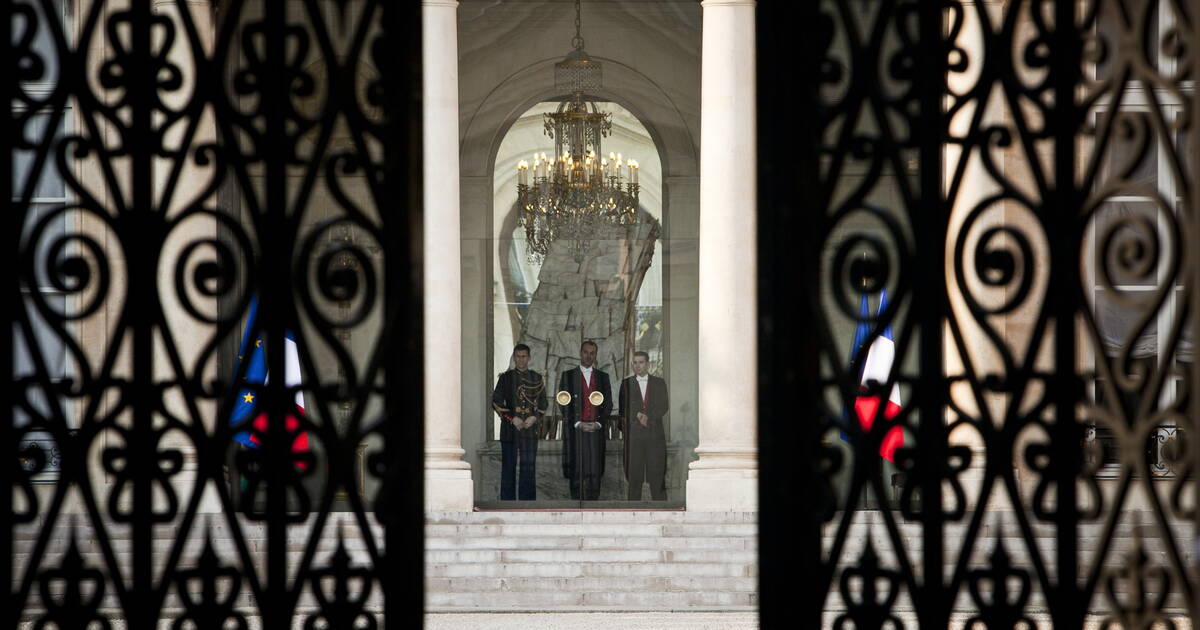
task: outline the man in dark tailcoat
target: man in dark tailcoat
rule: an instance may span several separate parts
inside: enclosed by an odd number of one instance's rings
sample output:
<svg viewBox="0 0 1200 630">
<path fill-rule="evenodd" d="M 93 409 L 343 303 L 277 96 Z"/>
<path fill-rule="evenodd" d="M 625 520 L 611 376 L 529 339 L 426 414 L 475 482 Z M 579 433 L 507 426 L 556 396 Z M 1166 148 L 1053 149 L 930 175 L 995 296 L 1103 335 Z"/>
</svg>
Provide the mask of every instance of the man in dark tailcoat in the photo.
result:
<svg viewBox="0 0 1200 630">
<path fill-rule="evenodd" d="M 541 375 L 528 368 L 530 349 L 526 344 L 518 344 L 513 351 L 514 368 L 502 373 L 498 379 L 492 398 L 493 409 L 499 415 L 501 423 L 501 500 L 536 500 L 536 472 L 535 465 L 539 434 L 536 427 L 547 407 L 545 384 Z M 519 487 L 517 483 L 518 458 L 519 462 Z"/>
<path fill-rule="evenodd" d="M 641 501 L 643 482 L 649 482 L 652 500 L 665 500 L 666 443 L 664 417 L 668 411 L 668 394 L 665 380 L 648 373 L 649 357 L 646 352 L 638 351 L 633 354 L 632 365 L 634 374 L 624 379 L 619 386 L 619 406 L 624 442 L 624 463 L 628 485 L 628 500 Z"/>
<path fill-rule="evenodd" d="M 582 343 L 580 350 L 580 366 L 562 373 L 556 398 L 563 420 L 564 443 L 563 448 L 563 474 L 569 481 L 571 499 L 596 500 L 599 496 L 601 479 L 604 473 L 605 453 L 605 436 L 613 404 L 609 375 L 594 366 L 597 354 L 597 345 L 589 340 Z"/>
</svg>

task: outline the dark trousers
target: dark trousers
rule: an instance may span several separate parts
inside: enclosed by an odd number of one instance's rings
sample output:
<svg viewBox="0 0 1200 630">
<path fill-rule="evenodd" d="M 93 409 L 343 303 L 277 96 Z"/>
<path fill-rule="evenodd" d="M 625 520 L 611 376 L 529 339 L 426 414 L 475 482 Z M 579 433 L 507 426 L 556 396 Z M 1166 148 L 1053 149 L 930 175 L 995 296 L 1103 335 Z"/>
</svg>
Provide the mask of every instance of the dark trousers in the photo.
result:
<svg viewBox="0 0 1200 630">
<path fill-rule="evenodd" d="M 525 431 L 520 432 L 515 440 L 501 442 L 501 477 L 500 500 L 536 500 L 536 471 L 535 467 L 538 442 L 535 431 L 529 430 L 531 437 L 524 436 Z M 519 468 L 519 485 L 517 482 Z"/>
<path fill-rule="evenodd" d="M 599 496 L 601 478 L 596 476 L 588 475 L 582 477 L 583 500 L 597 500 Z M 570 498 L 574 500 L 580 499 L 581 484 L 579 477 L 572 477 L 569 479 L 570 493 Z"/>
<path fill-rule="evenodd" d="M 602 431 L 590 432 L 575 430 L 569 443 L 564 446 L 574 451 L 573 466 L 563 472 L 568 475 L 570 495 L 571 499 L 595 500 L 599 498 L 601 482 L 603 477 L 605 445 Z"/>
<path fill-rule="evenodd" d="M 665 485 L 666 456 L 665 437 L 660 426 L 647 429 L 636 427 L 629 432 L 629 460 L 630 468 L 628 472 L 628 500 L 634 501 L 641 500 L 643 483 L 649 481 L 652 500 L 663 500 L 667 499 Z"/>
</svg>

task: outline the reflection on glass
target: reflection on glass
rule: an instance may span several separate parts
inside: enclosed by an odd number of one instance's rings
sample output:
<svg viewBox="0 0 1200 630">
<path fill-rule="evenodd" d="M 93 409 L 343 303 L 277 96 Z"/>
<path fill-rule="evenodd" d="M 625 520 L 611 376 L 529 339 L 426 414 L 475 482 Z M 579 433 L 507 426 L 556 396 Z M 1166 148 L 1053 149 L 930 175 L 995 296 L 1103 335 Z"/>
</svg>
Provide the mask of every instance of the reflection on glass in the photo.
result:
<svg viewBox="0 0 1200 630">
<path fill-rule="evenodd" d="M 1159 0 L 1149 0 L 1151 12 L 1145 13 L 1142 3 L 1138 3 L 1136 11 L 1126 12 L 1120 4 L 1106 2 L 1096 3 L 1097 16 L 1096 21 L 1097 37 L 1104 53 L 1095 65 L 1095 75 L 1098 81 L 1108 79 L 1121 70 L 1121 65 L 1129 62 L 1129 57 L 1137 54 L 1142 51 L 1121 51 L 1122 43 L 1128 41 L 1143 42 L 1145 56 L 1155 68 L 1160 62 L 1159 52 L 1163 44 L 1160 35 L 1159 19 L 1166 3 Z M 1142 13 L 1146 18 L 1144 35 L 1138 32 L 1138 27 L 1142 25 Z"/>
<path fill-rule="evenodd" d="M 1158 180 L 1158 137 L 1154 131 L 1152 114 L 1146 111 L 1136 110 L 1120 110 L 1115 115 L 1114 127 L 1108 150 L 1104 154 L 1104 175 L 1100 180 L 1105 181 L 1123 180 L 1133 184 L 1144 184 L 1152 187 Z M 1109 116 L 1108 112 L 1098 112 L 1097 117 Z M 1102 124 L 1102 118 L 1096 122 Z M 1137 193 L 1144 194 L 1145 190 Z"/>
<path fill-rule="evenodd" d="M 536 460 L 540 429 L 539 425 L 547 409 L 546 382 L 538 372 L 529 368 L 530 347 L 519 343 L 514 349 L 512 355 L 514 367 L 500 375 L 493 392 L 492 405 L 500 420 L 500 440 L 502 448 L 500 500 L 536 500 Z M 519 468 L 519 486 L 517 472 Z"/>
<path fill-rule="evenodd" d="M 611 380 L 609 374 L 597 366 L 598 343 L 586 339 L 579 348 L 580 365 L 564 372 L 559 379 L 558 391 L 569 394 L 570 403 L 558 406 L 563 424 L 562 473 L 569 483 L 570 498 L 574 500 L 599 500 L 606 466 L 606 450 L 607 434 L 612 425 L 612 409 Z"/>
<path fill-rule="evenodd" d="M 552 243 L 544 256 L 531 256 L 516 201 L 517 164 L 545 144 L 543 113 L 556 110 L 557 103 L 539 103 L 518 118 L 500 144 L 493 170 L 493 220 L 490 243 L 492 300 L 489 385 L 495 384 L 493 403 L 482 424 L 464 426 L 463 437 L 482 432 L 478 448 L 480 479 L 476 501 L 641 501 L 681 499 L 692 429 L 677 426 L 673 443 L 667 393 L 669 311 L 665 300 L 667 271 L 663 233 L 663 174 L 656 144 L 637 118 L 615 102 L 599 104 L 613 115 L 613 134 L 605 138 L 605 150 L 642 157 L 639 166 L 640 203 L 633 223 L 593 226 L 586 239 L 561 239 Z M 516 428 L 510 395 L 500 391 L 518 368 L 518 355 L 542 380 L 549 405 L 530 428 Z M 656 379 L 645 402 L 635 376 L 640 364 L 645 382 Z M 695 422 L 686 392 L 677 422 Z M 638 419 L 638 412 L 647 414 L 645 426 Z M 625 381 L 633 388 L 621 392 Z"/>
<path fill-rule="evenodd" d="M 1159 285 L 1158 276 L 1160 264 L 1165 262 L 1156 250 L 1160 242 L 1155 205 L 1152 201 L 1123 201 L 1106 203 L 1097 210 L 1096 225 L 1095 269 L 1099 283 L 1110 283 L 1115 286 L 1153 287 Z"/>
<path fill-rule="evenodd" d="M 1110 297 L 1107 292 L 1096 290 L 1096 320 L 1105 354 L 1110 357 L 1118 357 L 1124 348 L 1129 347 L 1130 358 L 1138 359 L 1154 356 L 1158 350 L 1158 321 L 1153 316 L 1143 323 L 1146 315 L 1143 309 L 1134 304 Z"/>
<path fill-rule="evenodd" d="M 665 482 L 666 462 L 666 438 L 663 420 L 669 410 L 667 385 L 665 379 L 649 374 L 650 356 L 646 351 L 638 351 L 633 354 L 632 365 L 634 374 L 624 379 L 619 386 L 619 412 L 621 429 L 625 438 L 623 458 L 628 486 L 627 498 L 631 501 L 641 501 L 643 486 L 648 483 L 652 500 L 658 501 L 667 499 Z"/>
</svg>

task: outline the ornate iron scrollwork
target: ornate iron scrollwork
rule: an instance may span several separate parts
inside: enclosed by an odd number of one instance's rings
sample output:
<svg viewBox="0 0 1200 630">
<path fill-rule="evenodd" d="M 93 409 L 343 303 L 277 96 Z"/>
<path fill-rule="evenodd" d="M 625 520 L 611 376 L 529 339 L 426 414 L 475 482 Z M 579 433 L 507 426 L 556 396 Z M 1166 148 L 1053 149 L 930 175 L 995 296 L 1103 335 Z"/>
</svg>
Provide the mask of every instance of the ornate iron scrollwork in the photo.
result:
<svg viewBox="0 0 1200 630">
<path fill-rule="evenodd" d="M 37 576 L 39 596 L 46 610 L 35 622 L 33 627 L 40 630 L 48 625 L 58 628 L 90 627 L 94 624 L 109 630 L 112 624 L 98 612 L 106 591 L 106 580 L 103 572 L 87 565 L 79 550 L 76 538 L 72 532 L 68 547 L 58 566 L 43 571 Z"/>
<path fill-rule="evenodd" d="M 989 630 L 1004 628 L 1014 629 L 1021 627 L 1031 630 L 1036 627 L 1026 613 L 1026 608 L 1031 592 L 1031 579 L 1028 571 L 1014 567 L 1010 557 L 1004 546 L 1002 531 L 990 557 L 990 567 L 970 570 L 966 578 L 971 598 L 980 611 L 979 615 L 969 618 L 965 625 L 970 630 L 982 625 Z"/>
<path fill-rule="evenodd" d="M 880 630 L 885 627 L 900 630 L 904 626 L 892 610 L 900 591 L 900 573 L 880 567 L 879 559 L 869 538 L 856 566 L 843 572 L 839 584 L 840 593 L 848 608 L 848 612 L 838 616 L 833 623 L 834 630 L 842 630 L 851 626 L 857 630 Z"/>
<path fill-rule="evenodd" d="M 1140 537 L 1135 536 L 1130 549 L 1125 555 L 1123 566 L 1107 572 L 1104 582 L 1105 595 L 1116 614 L 1105 619 L 1100 626 L 1101 630 L 1113 628 L 1143 628 L 1162 627 L 1174 630 L 1177 626 L 1164 609 L 1167 597 L 1171 592 L 1172 581 L 1170 571 L 1164 567 L 1151 565 Z"/>
<path fill-rule="evenodd" d="M 903 591 L 891 613 L 919 627 L 946 627 L 959 612 L 981 627 L 1077 627 L 1111 618 L 1127 627 L 1199 614 L 1189 550 L 1196 525 L 1195 451 L 1182 441 L 1200 417 L 1193 344 L 1200 315 L 1198 260 L 1200 158 L 1194 138 L 1200 115 L 1193 81 L 1200 56 L 1194 5 L 1176 0 L 1013 0 L 1006 2 L 817 0 L 780 7 L 759 3 L 761 80 L 781 89 L 759 100 L 761 116 L 772 123 L 762 142 L 761 257 L 788 264 L 764 266 L 762 392 L 798 392 L 798 398 L 762 399 L 763 621 L 795 619 L 796 593 L 774 587 L 788 571 L 813 577 L 801 603 L 802 627 L 828 626 L 838 605 L 851 605 L 839 579 L 887 556 Z M 1154 579 L 1153 596 L 1134 601 L 1104 596 L 1115 580 L 1104 568 L 1151 539 L 1157 554 L 1133 557 Z M 875 341 L 894 330 L 895 353 L 885 378 L 862 376 Z M 886 536 L 871 557 L 857 555 L 861 522 L 882 523 Z M 889 395 L 898 408 L 859 421 L 856 399 Z M 898 426 L 904 433 L 894 466 L 880 458 L 881 443 Z M 805 508 L 830 481 L 838 485 L 835 510 Z M 799 43 L 787 35 L 798 24 L 813 25 Z M 855 327 L 867 328 L 866 341 L 851 347 Z M 897 470 L 900 488 L 889 495 L 887 477 Z M 800 63 L 771 51 L 787 44 Z M 990 562 L 973 551 L 994 548 Z M 778 103 L 801 104 L 790 115 Z M 801 349 L 776 358 L 775 348 Z"/>
<path fill-rule="evenodd" d="M 420 563 L 422 510 L 420 369 L 404 357 L 420 355 L 418 300 L 411 271 L 421 192 L 409 148 L 419 143 L 420 4 L 383 1 L 212 0 L 204 1 L 13 0 L 7 3 L 10 116 L 7 238 L 4 312 L 10 325 L 3 398 L 13 422 L 6 424 L 10 519 L 5 567 L 13 579 L 7 622 L 68 628 L 120 619 L 126 628 L 153 628 L 167 618 L 177 627 L 245 627 L 255 617 L 267 628 L 291 627 L 293 617 L 376 625 L 387 605 L 389 623 L 406 628 L 421 615 Z M 252 383 L 233 349 L 242 334 L 262 342 L 266 376 Z M 362 543 L 327 556 L 317 546 L 337 529 Z M 258 405 L 252 417 L 230 425 L 241 391 Z M 296 346 L 300 374 L 288 374 L 287 343 Z M 361 599 L 346 598 L 345 580 L 360 580 Z M 340 580 L 332 595 L 321 589 L 329 576 Z M 71 541 L 64 551 L 56 540 L 66 530 Z M 258 447 L 239 446 L 240 434 Z"/>
<path fill-rule="evenodd" d="M 222 564 L 214 549 L 211 537 L 206 534 L 204 547 L 194 568 L 178 571 L 175 580 L 176 588 L 184 607 L 184 613 L 172 622 L 172 630 L 180 630 L 190 623 L 197 628 L 226 628 L 228 622 L 232 622 L 237 630 L 247 630 L 249 626 L 244 615 L 234 610 L 237 595 L 241 592 L 242 576 L 235 568 Z M 192 589 L 193 583 L 200 587 L 198 594 Z"/>
</svg>

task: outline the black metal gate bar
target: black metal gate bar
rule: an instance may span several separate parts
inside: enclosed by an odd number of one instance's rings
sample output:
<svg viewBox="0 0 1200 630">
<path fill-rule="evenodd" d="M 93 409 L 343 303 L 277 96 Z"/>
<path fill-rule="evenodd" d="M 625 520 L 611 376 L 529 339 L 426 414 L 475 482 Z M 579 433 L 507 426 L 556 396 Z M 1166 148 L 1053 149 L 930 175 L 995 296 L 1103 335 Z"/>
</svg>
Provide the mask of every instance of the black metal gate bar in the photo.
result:
<svg viewBox="0 0 1200 630">
<path fill-rule="evenodd" d="M 157 472 L 159 444 L 154 431 L 154 415 L 158 408 L 154 369 L 154 335 L 158 320 L 154 308 L 147 306 L 157 302 L 157 268 L 166 232 L 162 215 L 154 210 L 153 158 L 158 148 L 151 122 L 157 85 L 156 68 L 148 61 L 154 58 L 151 48 L 151 0 L 133 0 L 130 4 L 129 24 L 133 57 L 147 62 L 129 64 L 125 69 L 132 80 L 127 83 L 132 124 L 123 137 L 131 164 L 130 182 L 132 202 L 126 216 L 128 242 L 137 246 L 127 248 L 129 276 L 127 301 L 135 307 L 128 310 L 127 326 L 132 338 L 132 376 L 128 388 L 133 421 L 127 461 L 134 487 L 130 524 L 132 531 L 132 581 L 128 602 L 151 602 L 156 599 L 153 573 L 154 513 L 156 509 L 151 486 Z M 129 628 L 150 630 L 158 618 L 156 607 L 126 605 Z"/>
<path fill-rule="evenodd" d="M 4 451 L 0 465 L 0 487 L 4 488 L 4 504 L 9 507 L 1 514 L 0 545 L 0 575 L 14 576 L 13 540 L 17 518 L 14 510 L 16 489 L 20 472 L 17 467 L 19 447 L 16 428 L 13 419 L 17 397 L 14 384 L 15 347 L 13 333 L 18 324 L 18 310 L 24 307 L 20 299 L 20 283 L 18 273 L 5 273 L 0 295 L 9 297 L 0 300 L 0 321 L 5 321 L 5 333 L 0 335 L 0 382 L 7 384 L 0 388 L 0 408 L 8 419 L 0 422 L 0 443 Z M 21 234 L 22 214 L 12 201 L 14 189 L 11 173 L 13 165 L 13 141 L 9 138 L 0 152 L 0 198 L 7 199 L 9 209 L 1 221 L 3 267 L 10 270 L 18 268 Z M 1 44 L 0 67 L 12 68 L 17 54 L 10 6 L 6 5 L 3 17 L 5 35 Z M 6 585 L 0 598 L 3 609 L 12 611 L 20 609 L 12 588 Z M 2 82 L 0 96 L 6 104 L 15 102 L 16 90 L 11 79 Z M 10 613 L 0 618 L 8 623 L 14 616 Z"/>
<path fill-rule="evenodd" d="M 1194 245 L 1200 243 L 1200 195 L 1195 191 L 1200 185 L 1200 144 L 1197 140 L 1197 132 L 1200 128 L 1200 97 L 1194 95 L 1190 102 L 1189 121 L 1192 137 L 1191 143 L 1186 147 L 1189 167 L 1188 175 L 1192 192 L 1185 201 L 1185 231 L 1187 242 Z M 1187 303 L 1193 334 L 1200 332 L 1200 249 L 1194 246 L 1187 249 L 1185 256 L 1185 285 L 1189 293 Z M 1193 436 L 1200 436 L 1200 376 L 1200 369 L 1192 369 L 1186 378 L 1185 386 L 1190 393 L 1185 425 Z M 1192 79 L 1197 76 L 1196 59 L 1200 57 L 1200 3 L 1193 0 L 1186 6 L 1188 19 L 1182 32 L 1187 41 L 1193 62 Z M 1193 477 L 1200 471 L 1200 448 L 1193 448 L 1191 452 L 1183 455 Z M 1188 603 L 1193 624 L 1200 620 L 1200 589 L 1196 589 Z M 1200 558 L 1193 556 L 1191 578 L 1194 584 L 1200 584 Z M 1200 507 L 1200 482 L 1193 486 L 1193 504 Z M 1191 518 L 1200 524 L 1200 514 L 1194 512 Z"/>
<path fill-rule="evenodd" d="M 913 258 L 900 263 L 912 266 L 910 316 L 919 334 L 918 355 L 919 369 L 912 392 L 919 416 L 916 438 L 918 456 L 912 458 L 907 483 L 919 485 L 921 492 L 920 522 L 922 526 L 922 575 L 912 602 L 921 611 L 922 625 L 944 628 L 948 626 L 955 598 L 946 596 L 943 567 L 945 561 L 944 522 L 950 516 L 944 505 L 942 489 L 946 473 L 948 431 L 945 420 L 949 390 L 946 378 L 943 330 L 948 312 L 946 258 L 944 254 L 951 208 L 943 193 L 943 160 L 948 122 L 943 103 L 947 91 L 949 46 L 946 41 L 945 2 L 918 2 L 918 40 L 915 44 L 914 79 L 918 112 L 913 120 L 918 163 L 919 193 L 908 214 L 913 238 Z M 902 12 L 906 7 L 898 2 L 897 10 Z"/>
<path fill-rule="evenodd" d="M 294 158 L 285 126 L 289 120 L 289 99 L 292 82 L 287 61 L 287 23 L 289 1 L 285 0 L 265 0 L 263 17 L 264 37 L 263 90 L 261 94 L 265 126 L 259 157 L 265 172 L 263 225 L 289 234 L 288 166 Z M 263 320 L 268 373 L 283 374 L 286 367 L 284 352 L 285 330 L 294 325 L 290 310 L 292 300 L 291 289 L 295 281 L 291 275 L 292 239 L 267 237 L 260 243 L 262 280 L 259 313 Z M 264 628 L 283 628 L 291 621 L 292 609 L 289 600 L 287 548 L 287 487 L 281 475 L 267 473 L 266 478 L 267 519 L 264 605 L 261 609 Z M 285 382 L 278 378 L 269 380 L 261 393 L 268 414 L 264 463 L 268 472 L 283 471 L 290 465 L 290 444 L 286 440 L 285 424 L 288 411 Z"/>
<path fill-rule="evenodd" d="M 1050 79 L 1055 101 L 1047 116 L 1054 134 L 1053 183 L 1040 210 L 1050 246 L 1050 275 L 1047 296 L 1047 315 L 1053 319 L 1054 350 L 1055 364 L 1047 379 L 1052 395 L 1053 421 L 1050 426 L 1052 452 L 1050 476 L 1055 480 L 1055 511 L 1052 515 L 1056 530 L 1056 581 L 1047 597 L 1054 599 L 1050 614 L 1056 627 L 1081 628 L 1087 612 L 1087 598 L 1083 597 L 1079 585 L 1078 556 L 1079 500 L 1075 483 L 1081 471 L 1081 427 L 1076 418 L 1076 410 L 1083 393 L 1082 382 L 1076 372 L 1076 314 L 1081 310 L 1079 261 L 1082 232 L 1080 217 L 1085 194 L 1076 189 L 1080 128 L 1083 118 L 1076 94 L 1082 78 L 1081 57 L 1082 40 L 1076 26 L 1076 3 L 1059 0 L 1054 5 L 1053 27 L 1050 35 Z"/>
<path fill-rule="evenodd" d="M 814 307 L 804 292 L 820 284 L 820 236 L 826 228 L 821 214 L 812 210 L 822 206 L 819 154 L 821 113 L 816 111 L 822 68 L 817 63 L 791 63 L 796 60 L 813 60 L 823 57 L 833 25 L 824 22 L 816 2 L 760 2 L 756 8 L 758 150 L 758 310 L 759 314 L 758 447 L 760 461 L 759 490 L 759 592 L 761 628 L 820 628 L 825 593 L 815 585 L 824 569 L 821 559 L 821 526 L 836 502 L 822 476 L 821 420 L 815 411 L 822 404 L 820 357 L 809 336 L 819 323 Z M 810 25 L 805 37 L 796 38 L 792 25 Z"/>
<path fill-rule="evenodd" d="M 385 185 L 389 198 L 405 200 L 407 212 L 384 216 L 384 232 L 390 252 L 385 276 L 391 279 L 386 295 L 387 320 L 391 328 L 384 333 L 387 383 L 384 437 L 389 458 L 383 472 L 382 499 L 376 506 L 385 529 L 386 562 L 380 573 L 384 591 L 386 628 L 398 630 L 423 627 L 425 586 L 424 534 L 424 423 L 412 420 L 424 417 L 423 331 L 421 241 L 424 212 L 421 158 L 423 146 L 422 119 L 422 39 L 421 2 L 384 2 L 383 30 L 392 49 L 385 61 L 397 63 L 382 74 L 393 79 L 384 84 L 387 111 Z"/>
</svg>

